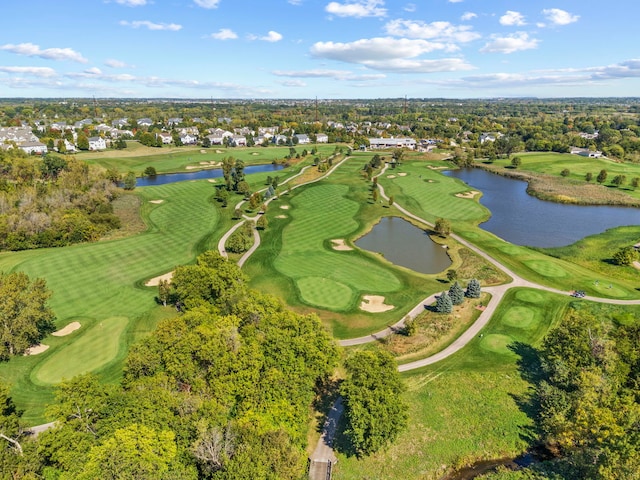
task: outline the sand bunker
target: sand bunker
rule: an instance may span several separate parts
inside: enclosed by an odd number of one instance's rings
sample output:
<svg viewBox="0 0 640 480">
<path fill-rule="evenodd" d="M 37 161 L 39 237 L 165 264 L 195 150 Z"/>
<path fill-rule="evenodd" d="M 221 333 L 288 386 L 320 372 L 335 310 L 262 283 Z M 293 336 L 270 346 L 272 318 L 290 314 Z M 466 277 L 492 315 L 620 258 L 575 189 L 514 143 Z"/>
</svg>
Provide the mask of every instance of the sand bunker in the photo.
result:
<svg viewBox="0 0 640 480">
<path fill-rule="evenodd" d="M 354 249 L 346 244 L 344 239 L 332 239 L 331 241 L 333 244 L 333 249 L 339 251 L 349 251 Z"/>
<path fill-rule="evenodd" d="M 390 179 L 396 178 L 396 175 L 390 174 L 392 175 L 387 175 L 387 178 Z"/>
<path fill-rule="evenodd" d="M 449 167 L 443 166 L 437 166 L 429 165 L 428 168 L 432 170 L 441 170 L 446 169 Z"/>
<path fill-rule="evenodd" d="M 217 149 L 216 148 L 215 153 L 220 154 L 224 152 L 221 150 Z"/>
<path fill-rule="evenodd" d="M 153 200 L 149 201 L 149 203 L 156 204 L 160 204 L 164 202 L 164 200 L 160 199 L 158 200 Z"/>
<path fill-rule="evenodd" d="M 151 279 L 146 282 L 145 285 L 150 287 L 157 286 L 159 285 L 161 281 L 166 280 L 170 282 L 173 276 L 173 271 L 172 271 L 162 275 L 158 276 Z"/>
<path fill-rule="evenodd" d="M 283 219 L 288 217 L 285 215 L 278 215 L 274 218 Z"/>
<path fill-rule="evenodd" d="M 206 150 L 202 149 L 200 151 L 201 154 L 206 154 L 207 152 Z"/>
<path fill-rule="evenodd" d="M 399 174 L 397 175 L 402 177 L 407 175 L 407 173 L 405 172 L 401 172 L 403 173 L 397 173 Z"/>
<path fill-rule="evenodd" d="M 386 305 L 384 302 L 385 298 L 384 296 L 370 295 L 365 295 L 360 305 L 361 310 L 373 313 L 378 313 L 387 311 L 392 309 L 395 307 L 392 305 Z"/>
<path fill-rule="evenodd" d="M 214 179 L 208 179 L 208 182 L 211 183 L 216 183 L 216 180 Z"/>
<path fill-rule="evenodd" d="M 635 268 L 640 270 L 640 262 L 638 261 L 634 261 L 632 265 L 634 266 L 632 267 L 636 267 Z"/>
<path fill-rule="evenodd" d="M 251 155 L 256 156 L 260 154 L 259 152 L 252 152 Z"/>
<path fill-rule="evenodd" d="M 284 205 L 280 206 L 281 209 L 285 209 L 286 210 L 290 208 L 290 206 L 288 205 Z"/>
<path fill-rule="evenodd" d="M 25 356 L 30 355 L 36 355 L 42 353 L 48 349 L 49 345 L 42 344 L 38 344 L 27 349 L 24 354 Z"/>
<path fill-rule="evenodd" d="M 456 197 L 461 198 L 473 199 L 474 197 L 480 193 L 479 191 L 471 190 L 471 191 L 460 193 L 455 194 Z"/>
<path fill-rule="evenodd" d="M 63 328 L 59 330 L 52 333 L 53 337 L 54 336 L 60 337 L 68 335 L 73 332 L 77 330 L 82 326 L 79 322 L 75 321 L 70 323 Z"/>
</svg>

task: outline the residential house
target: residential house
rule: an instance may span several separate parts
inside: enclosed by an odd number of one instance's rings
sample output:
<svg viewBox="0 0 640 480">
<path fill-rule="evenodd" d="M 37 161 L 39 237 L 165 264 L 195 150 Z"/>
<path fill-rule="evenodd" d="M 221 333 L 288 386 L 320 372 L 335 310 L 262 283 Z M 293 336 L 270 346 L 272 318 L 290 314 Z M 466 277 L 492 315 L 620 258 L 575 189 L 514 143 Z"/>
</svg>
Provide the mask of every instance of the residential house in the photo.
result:
<svg viewBox="0 0 640 480">
<path fill-rule="evenodd" d="M 328 135 L 323 133 L 318 133 L 316 136 L 316 142 L 319 143 L 328 143 Z"/>
<path fill-rule="evenodd" d="M 229 144 L 232 146 L 247 146 L 247 140 L 245 136 L 239 135 L 234 135 L 229 139 Z"/>
<path fill-rule="evenodd" d="M 103 150 L 107 148 L 106 142 L 104 138 L 95 136 L 94 137 L 90 137 L 88 138 L 89 144 L 89 150 L 92 151 Z"/>
<path fill-rule="evenodd" d="M 259 127 L 258 130 L 258 134 L 260 135 L 264 135 L 266 136 L 267 134 L 271 136 L 276 135 L 279 131 L 279 127 L 275 126 L 270 126 L 272 127 Z"/>
<path fill-rule="evenodd" d="M 183 119 L 179 117 L 172 117 L 167 120 L 167 125 L 171 128 L 183 122 Z"/>
<path fill-rule="evenodd" d="M 397 138 L 392 137 L 390 138 L 369 138 L 369 145 L 370 149 L 380 149 L 397 148 L 401 148 L 416 149 L 416 140 L 412 138 L 407 138 L 403 137 Z"/>
<path fill-rule="evenodd" d="M 570 153 L 576 155 L 592 158 L 599 158 L 603 157 L 603 153 L 600 151 L 593 151 L 586 148 L 573 147 L 570 149 Z"/>
<path fill-rule="evenodd" d="M 481 144 L 482 144 L 488 141 L 493 142 L 495 142 L 496 138 L 496 135 L 489 133 L 482 133 L 479 139 Z"/>
<path fill-rule="evenodd" d="M 45 144 L 38 141 L 26 141 L 19 144 L 18 147 L 20 148 L 28 154 L 36 154 L 41 155 L 47 153 L 48 150 Z"/>
<path fill-rule="evenodd" d="M 198 137 L 187 133 L 187 134 L 180 135 L 180 141 L 181 141 L 183 145 L 192 145 L 197 143 L 198 139 Z"/>
<path fill-rule="evenodd" d="M 173 138 L 171 134 L 167 132 L 161 132 L 156 134 L 156 138 L 160 138 L 163 145 L 164 144 L 170 144 L 173 142 Z"/>
<path fill-rule="evenodd" d="M 211 133 L 207 137 L 212 145 L 221 145 L 224 143 L 224 139 L 228 137 L 232 137 L 233 135 L 231 132 L 218 128 L 208 130 Z"/>
<path fill-rule="evenodd" d="M 128 125 L 128 123 L 129 123 L 127 118 L 122 118 L 114 120 L 111 123 L 113 127 L 115 127 L 119 129 L 123 128 L 123 127 Z"/>
<path fill-rule="evenodd" d="M 137 125 L 141 127 L 150 127 L 154 122 L 149 118 L 142 118 L 138 120 L 137 121 Z"/>
<path fill-rule="evenodd" d="M 304 134 L 295 134 L 294 137 L 298 139 L 298 143 L 299 145 L 303 145 L 311 143 L 311 141 L 308 135 Z"/>
</svg>

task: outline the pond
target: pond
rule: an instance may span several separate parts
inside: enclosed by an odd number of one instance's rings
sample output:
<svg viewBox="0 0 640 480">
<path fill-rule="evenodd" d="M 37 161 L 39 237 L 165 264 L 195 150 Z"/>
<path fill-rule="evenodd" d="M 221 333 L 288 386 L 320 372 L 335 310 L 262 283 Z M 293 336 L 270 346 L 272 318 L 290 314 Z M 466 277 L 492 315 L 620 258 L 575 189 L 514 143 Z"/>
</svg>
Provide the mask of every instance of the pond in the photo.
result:
<svg viewBox="0 0 640 480">
<path fill-rule="evenodd" d="M 460 179 L 475 189 L 484 192 L 479 202 L 491 211 L 491 218 L 482 224 L 482 228 L 513 244 L 524 246 L 531 246 L 544 248 L 566 246 L 590 235 L 601 233 L 610 228 L 621 226 L 640 224 L 640 209 L 631 207 L 570 205 L 544 201 L 530 195 L 526 192 L 527 182 L 505 177 L 476 168 L 445 171 L 445 175 Z"/>
<path fill-rule="evenodd" d="M 141 177 L 137 178 L 136 186 L 138 187 L 163 185 L 182 181 L 203 179 L 220 178 L 224 175 L 221 168 L 207 169 L 189 172 L 161 174 L 151 177 Z M 283 169 L 284 165 L 268 164 L 256 165 L 247 166 L 243 169 L 245 174 L 268 172 L 274 172 Z"/>
<path fill-rule="evenodd" d="M 365 250 L 377 253 L 382 253 L 385 258 L 393 264 L 402 266 L 421 273 L 433 274 L 443 271 L 451 265 L 451 260 L 442 246 L 432 241 L 428 234 L 423 230 L 400 217 L 384 217 L 375 225 L 371 231 L 356 241 L 355 245 Z"/>
</svg>

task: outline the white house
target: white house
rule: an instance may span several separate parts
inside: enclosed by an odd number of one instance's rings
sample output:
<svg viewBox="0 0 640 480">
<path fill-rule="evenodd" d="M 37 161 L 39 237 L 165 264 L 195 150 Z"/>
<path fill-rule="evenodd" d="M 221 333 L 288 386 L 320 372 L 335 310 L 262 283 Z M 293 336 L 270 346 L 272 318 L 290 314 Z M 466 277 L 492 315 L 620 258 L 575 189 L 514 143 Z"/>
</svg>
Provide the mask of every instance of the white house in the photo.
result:
<svg viewBox="0 0 640 480">
<path fill-rule="evenodd" d="M 572 147 L 570 151 L 571 154 L 592 158 L 599 158 L 603 157 L 603 155 L 601 151 L 592 151 L 586 148 Z"/>
<path fill-rule="evenodd" d="M 27 141 L 22 143 L 18 146 L 28 154 L 36 154 L 40 155 L 48 152 L 48 150 L 45 144 L 38 141 Z"/>
<path fill-rule="evenodd" d="M 137 121 L 137 125 L 141 127 L 148 127 L 152 125 L 153 125 L 153 121 L 149 118 L 142 118 Z"/>
<path fill-rule="evenodd" d="M 233 135 L 230 139 L 230 145 L 235 146 L 245 146 L 247 145 L 247 141 L 245 136 L 239 135 Z"/>
<path fill-rule="evenodd" d="M 167 132 L 161 132 L 156 134 L 161 140 L 162 144 L 171 144 L 173 140 L 173 138 L 171 134 Z"/>
<path fill-rule="evenodd" d="M 89 144 L 89 151 L 103 150 L 107 148 L 106 142 L 104 138 L 100 137 L 90 137 L 88 138 Z"/>
<path fill-rule="evenodd" d="M 316 136 L 316 142 L 319 143 L 328 143 L 328 135 L 323 133 L 318 133 Z"/>
<path fill-rule="evenodd" d="M 180 139 L 183 145 L 188 145 L 197 143 L 198 137 L 190 134 L 183 134 L 185 135 L 180 135 Z"/>
<path fill-rule="evenodd" d="M 298 139 L 298 144 L 301 145 L 308 144 L 311 142 L 309 136 L 305 134 L 297 134 L 293 135 Z"/>
</svg>

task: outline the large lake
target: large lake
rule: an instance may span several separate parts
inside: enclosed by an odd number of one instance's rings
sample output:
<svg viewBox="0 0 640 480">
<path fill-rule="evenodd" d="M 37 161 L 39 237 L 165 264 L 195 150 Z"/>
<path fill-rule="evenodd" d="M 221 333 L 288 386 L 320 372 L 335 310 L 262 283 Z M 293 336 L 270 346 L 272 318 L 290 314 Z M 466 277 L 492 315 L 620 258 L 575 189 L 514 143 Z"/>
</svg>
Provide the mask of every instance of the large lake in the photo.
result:
<svg viewBox="0 0 640 480">
<path fill-rule="evenodd" d="M 368 234 L 355 241 L 355 245 L 365 250 L 377 253 L 382 253 L 385 258 L 394 264 L 402 266 L 421 273 L 438 273 L 448 268 L 452 263 L 444 248 L 431 240 L 426 232 L 400 217 L 383 217 Z"/>
<path fill-rule="evenodd" d="M 141 177 L 137 178 L 136 186 L 138 187 L 163 185 L 188 180 L 219 178 L 223 177 L 223 173 L 221 168 L 214 169 L 207 169 L 190 172 L 163 174 L 159 174 L 152 177 Z M 247 166 L 243 169 L 245 174 L 268 172 L 274 172 L 285 168 L 281 165 L 265 164 L 263 165 L 257 165 Z"/>
<path fill-rule="evenodd" d="M 640 209 L 627 207 L 570 205 L 543 201 L 526 193 L 527 182 L 505 177 L 479 169 L 471 169 L 446 170 L 445 175 L 460 179 L 472 187 L 484 193 L 479 202 L 491 211 L 491 218 L 480 226 L 484 229 L 511 243 L 524 246 L 547 247 L 555 247 L 569 245 L 587 236 L 600 233 L 610 228 L 629 225 L 640 225 Z"/>
</svg>

